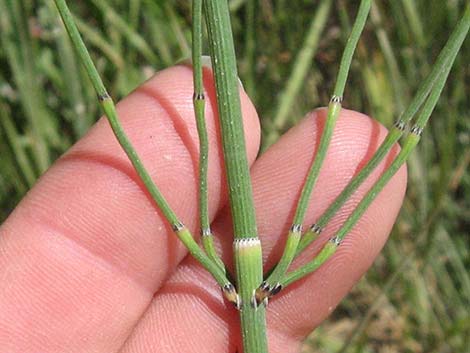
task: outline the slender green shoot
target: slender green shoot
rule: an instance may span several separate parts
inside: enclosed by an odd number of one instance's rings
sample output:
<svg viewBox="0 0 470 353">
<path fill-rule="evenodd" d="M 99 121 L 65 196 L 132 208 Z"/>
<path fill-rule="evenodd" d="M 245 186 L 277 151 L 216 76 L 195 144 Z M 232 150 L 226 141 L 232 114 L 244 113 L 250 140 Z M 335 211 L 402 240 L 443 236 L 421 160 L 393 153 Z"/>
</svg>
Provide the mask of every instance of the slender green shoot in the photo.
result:
<svg viewBox="0 0 470 353">
<path fill-rule="evenodd" d="M 423 131 L 438 101 L 446 82 L 454 61 L 470 27 L 470 6 L 468 6 L 462 19 L 458 26 L 461 29 L 456 52 L 450 54 L 448 61 L 449 63 L 441 74 L 438 80 L 432 89 L 428 98 L 409 133 L 405 139 L 401 150 L 390 166 L 368 192 L 334 237 L 330 238 L 318 254 L 312 261 L 289 273 L 281 280 L 281 285 L 286 286 L 300 279 L 314 271 L 330 258 L 334 253 L 345 237 L 357 223 L 360 218 L 389 181 L 406 161 L 420 140 Z"/>
<path fill-rule="evenodd" d="M 194 89 L 193 102 L 199 139 L 199 209 L 202 243 L 207 254 L 221 269 L 225 269 L 224 264 L 216 252 L 213 239 L 213 236 L 210 225 L 208 206 L 208 187 L 207 183 L 208 175 L 208 157 L 209 147 L 208 136 L 205 119 L 205 101 L 203 81 L 203 73 L 201 57 L 202 57 L 202 0 L 193 0 L 192 50 L 193 75 Z"/>
<path fill-rule="evenodd" d="M 282 290 L 279 282 L 284 275 L 295 256 L 300 239 L 302 230 L 302 224 L 308 207 L 311 194 L 318 177 L 329 147 L 331 139 L 337 119 L 341 110 L 341 104 L 347 78 L 355 49 L 365 25 L 371 6 L 371 0 L 362 0 L 360 4 L 356 19 L 352 29 L 343 54 L 333 95 L 329 105 L 327 118 L 318 149 L 301 193 L 300 199 L 297 206 L 292 225 L 289 232 L 283 254 L 279 262 L 269 276 L 259 287 L 256 292 L 256 299 L 259 304 L 265 299 L 270 297 Z"/>
<path fill-rule="evenodd" d="M 208 30 L 210 50 L 216 90 L 225 166 L 229 191 L 229 196 L 234 232 L 234 254 L 238 291 L 241 297 L 240 319 L 243 343 L 243 351 L 247 353 L 268 353 L 267 345 L 265 307 L 253 301 L 253 295 L 263 276 L 261 243 L 257 235 L 257 229 L 249 168 L 247 159 L 241 110 L 235 52 L 232 34 L 229 10 L 227 1 L 211 0 L 206 0 L 204 13 Z"/>
<path fill-rule="evenodd" d="M 422 83 L 411 103 L 398 119 L 395 124 L 382 143 L 379 148 L 368 162 L 354 178 L 349 183 L 341 193 L 322 215 L 308 230 L 301 238 L 297 251 L 297 255 L 299 254 L 316 239 L 330 220 L 385 157 L 390 150 L 403 134 L 406 127 L 426 100 L 437 81 L 441 79 L 442 75 L 452 64 L 451 58 L 458 52 L 466 35 L 465 29 L 466 25 L 464 16 L 461 21 L 458 23 L 438 57 L 430 73 Z"/>
<path fill-rule="evenodd" d="M 54 0 L 74 46 L 92 82 L 102 108 L 118 141 L 128 157 L 146 188 L 166 219 L 171 225 L 176 234 L 188 250 L 215 279 L 221 287 L 226 298 L 235 305 L 239 306 L 239 299 L 234 287 L 227 278 L 223 270 L 210 259 L 200 248 L 188 229 L 181 222 L 173 211 L 145 168 L 119 122 L 115 105 L 108 93 L 94 65 L 83 41 L 73 20 L 73 18 L 66 4 L 65 0 Z"/>
</svg>

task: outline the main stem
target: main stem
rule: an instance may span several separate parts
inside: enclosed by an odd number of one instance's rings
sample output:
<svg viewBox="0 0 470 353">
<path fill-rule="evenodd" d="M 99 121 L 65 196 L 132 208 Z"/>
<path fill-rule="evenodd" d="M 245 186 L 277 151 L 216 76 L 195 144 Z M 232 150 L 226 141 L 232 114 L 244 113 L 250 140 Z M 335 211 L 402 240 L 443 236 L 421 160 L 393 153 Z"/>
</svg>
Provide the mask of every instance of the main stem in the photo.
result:
<svg viewBox="0 0 470 353">
<path fill-rule="evenodd" d="M 212 62 L 214 72 L 225 165 L 229 190 L 229 197 L 234 229 L 234 252 L 237 287 L 241 300 L 240 315 L 244 353 L 267 353 L 265 309 L 263 305 L 257 306 L 253 299 L 253 293 L 262 281 L 262 258 L 261 245 L 257 235 L 257 230 L 249 169 L 247 160 L 239 92 L 235 53 L 230 22 L 228 4 L 226 0 L 206 0 L 205 5 L 205 13 L 208 30 Z"/>
</svg>

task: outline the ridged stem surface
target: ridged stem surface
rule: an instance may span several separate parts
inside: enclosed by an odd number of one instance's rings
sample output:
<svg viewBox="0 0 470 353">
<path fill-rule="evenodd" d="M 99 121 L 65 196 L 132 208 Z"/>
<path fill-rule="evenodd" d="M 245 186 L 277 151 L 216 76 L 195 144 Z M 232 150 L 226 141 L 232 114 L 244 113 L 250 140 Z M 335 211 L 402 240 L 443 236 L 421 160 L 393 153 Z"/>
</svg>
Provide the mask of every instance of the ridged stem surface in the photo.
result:
<svg viewBox="0 0 470 353">
<path fill-rule="evenodd" d="M 462 18 L 449 40 L 454 51 L 444 51 L 446 58 L 444 62 L 444 67 L 431 90 L 427 99 L 410 132 L 405 139 L 401 150 L 392 163 L 367 193 L 334 237 L 330 239 L 323 249 L 313 260 L 297 269 L 287 274 L 281 282 L 284 287 L 304 277 L 315 270 L 323 263 L 329 259 L 335 252 L 333 249 L 326 254 L 325 249 L 336 248 L 353 228 L 361 217 L 385 186 L 401 167 L 405 164 L 413 150 L 419 142 L 424 129 L 436 105 L 443 90 L 449 74 L 456 57 L 470 28 L 470 5 L 468 5 Z"/>
<path fill-rule="evenodd" d="M 241 298 L 241 306 L 240 315 L 244 353 L 267 353 L 265 310 L 264 306 L 255 307 L 252 303 L 253 295 L 256 288 L 262 280 L 262 256 L 257 231 L 251 183 L 246 151 L 240 101 L 236 59 L 232 35 L 228 4 L 225 0 L 209 0 L 204 2 L 205 6 L 205 16 L 208 29 L 213 71 L 214 73 L 225 166 L 229 193 L 229 199 L 234 231 L 234 253 L 237 288 Z"/>
<path fill-rule="evenodd" d="M 95 90 L 102 108 L 115 136 L 128 157 L 147 190 L 178 237 L 188 250 L 215 279 L 222 288 L 230 286 L 230 282 L 226 277 L 224 271 L 217 265 L 202 251 L 190 232 L 180 221 L 152 179 L 124 131 L 119 121 L 115 105 L 108 93 L 89 54 L 74 22 L 71 14 L 64 0 L 54 0 L 68 32 L 72 42 L 86 70 Z"/>
<path fill-rule="evenodd" d="M 309 205 L 310 197 L 319 175 L 329 147 L 335 126 L 341 110 L 341 102 L 352 59 L 354 53 L 361 34 L 364 28 L 371 6 L 371 0 L 362 0 L 359 7 L 356 19 L 347 42 L 343 53 L 335 87 L 333 95 L 329 104 L 327 117 L 316 155 L 309 171 L 298 202 L 291 229 L 288 234 L 284 251 L 279 262 L 267 279 L 261 284 L 256 293 L 258 303 L 265 298 L 273 295 L 280 290 L 278 283 L 284 275 L 295 257 L 300 240 L 300 236 L 305 215 Z"/>
</svg>

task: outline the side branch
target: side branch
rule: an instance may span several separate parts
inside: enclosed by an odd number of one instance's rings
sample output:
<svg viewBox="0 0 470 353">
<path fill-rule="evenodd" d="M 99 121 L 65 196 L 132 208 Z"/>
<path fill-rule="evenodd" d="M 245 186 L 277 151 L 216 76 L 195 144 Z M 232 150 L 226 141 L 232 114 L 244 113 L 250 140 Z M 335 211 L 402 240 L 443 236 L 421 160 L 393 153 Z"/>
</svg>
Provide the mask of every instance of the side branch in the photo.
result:
<svg viewBox="0 0 470 353">
<path fill-rule="evenodd" d="M 209 144 L 205 118 L 205 99 L 203 83 L 202 54 L 202 0 L 193 0 L 192 53 L 193 75 L 194 86 L 193 103 L 196 119 L 199 142 L 199 210 L 202 244 L 209 258 L 220 267 L 225 272 L 225 266 L 215 250 L 212 231 L 210 226 L 208 204 L 208 162 Z"/>
<path fill-rule="evenodd" d="M 200 248 L 189 231 L 181 222 L 173 211 L 145 168 L 138 155 L 124 131 L 119 121 L 115 105 L 107 91 L 94 65 L 83 41 L 74 22 L 71 14 L 64 0 L 54 0 L 74 46 L 92 82 L 101 106 L 119 143 L 124 150 L 146 188 L 166 219 L 172 227 L 177 236 L 181 240 L 188 250 L 215 279 L 222 289 L 227 299 L 235 305 L 238 305 L 238 296 L 226 288 L 231 286 L 230 282 L 227 278 L 223 270 L 210 259 Z"/>
<path fill-rule="evenodd" d="M 341 193 L 322 215 L 309 229 L 302 237 L 298 246 L 296 256 L 300 254 L 307 246 L 317 239 L 322 230 L 331 219 L 385 157 L 395 143 L 397 143 L 404 133 L 407 126 L 426 100 L 434 86 L 453 62 L 452 58 L 457 54 L 466 36 L 465 25 L 465 15 L 451 34 L 447 42 L 441 51 L 430 73 L 420 86 L 412 101 L 398 119 L 378 149 L 360 172 L 349 183 Z"/>
<path fill-rule="evenodd" d="M 284 251 L 279 262 L 267 279 L 260 285 L 255 294 L 257 302 L 260 303 L 266 298 L 268 298 L 279 292 L 281 287 L 279 282 L 286 272 L 295 256 L 300 239 L 300 234 L 302 229 L 302 225 L 309 203 L 311 194 L 315 185 L 328 150 L 336 122 L 341 110 L 341 104 L 345 86 L 354 52 L 366 22 L 371 6 L 371 0 L 362 0 L 360 4 L 357 16 L 345 48 L 343 54 L 333 95 L 329 104 L 327 118 L 318 149 L 302 190 L 301 195 L 296 210 L 291 231 L 289 232 Z"/>
<path fill-rule="evenodd" d="M 343 240 L 356 224 L 361 217 L 385 186 L 396 173 L 406 162 L 412 152 L 419 142 L 422 134 L 443 90 L 449 74 L 456 57 L 470 28 L 470 5 L 468 5 L 462 19 L 457 26 L 449 41 L 453 50 L 445 53 L 446 59 L 439 76 L 428 97 L 415 123 L 411 129 L 404 142 L 403 147 L 388 169 L 382 175 L 369 191 L 333 238 L 327 243 L 316 257 L 310 262 L 296 270 L 289 273 L 284 277 L 280 283 L 282 286 L 286 286 L 304 277 L 308 274 L 314 271 L 331 257 Z"/>
</svg>

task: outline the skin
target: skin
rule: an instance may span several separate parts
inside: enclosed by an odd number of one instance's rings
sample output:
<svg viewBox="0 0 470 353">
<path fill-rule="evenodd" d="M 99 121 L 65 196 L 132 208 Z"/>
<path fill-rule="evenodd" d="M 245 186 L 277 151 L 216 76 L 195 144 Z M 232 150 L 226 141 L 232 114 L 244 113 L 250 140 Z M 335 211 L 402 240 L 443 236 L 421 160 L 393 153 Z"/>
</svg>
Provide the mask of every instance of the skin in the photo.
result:
<svg viewBox="0 0 470 353">
<path fill-rule="evenodd" d="M 87 134 L 48 170 L 0 228 L 0 348 L 7 353 L 50 352 L 166 352 L 236 352 L 240 344 L 237 312 L 223 300 L 219 289 L 210 276 L 191 258 L 172 232 L 147 194 L 114 137 L 106 120 L 101 119 Z M 193 233 L 197 235 L 197 133 L 192 106 L 192 72 L 187 66 L 177 66 L 161 72 L 119 103 L 118 111 L 125 129 L 154 179 L 176 212 Z M 403 167 L 380 194 L 332 258 L 315 273 L 285 289 L 268 304 L 268 332 L 271 352 L 298 352 L 302 339 L 326 318 L 369 267 L 385 243 L 403 200 L 406 186 L 406 171 Z M 314 111 L 288 132 L 262 156 L 256 159 L 260 138 L 259 120 L 252 104 L 241 88 L 241 98 L 260 238 L 262 242 L 266 267 L 271 267 L 280 255 L 297 199 L 319 138 L 326 114 L 324 109 Z M 312 223 L 371 156 L 386 134 L 386 130 L 375 121 L 357 112 L 343 109 L 307 215 L 306 224 Z M 214 117 L 215 95 L 211 74 L 208 70 L 205 75 L 207 105 L 206 114 L 210 141 L 209 172 L 209 203 L 216 244 L 226 263 L 231 263 L 231 230 L 219 137 Z M 390 161 L 388 157 L 325 229 L 321 238 L 326 239 L 333 234 Z M 306 261 L 318 249 L 318 242 L 297 260 Z"/>
</svg>

